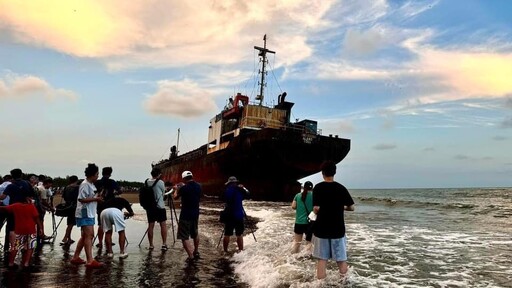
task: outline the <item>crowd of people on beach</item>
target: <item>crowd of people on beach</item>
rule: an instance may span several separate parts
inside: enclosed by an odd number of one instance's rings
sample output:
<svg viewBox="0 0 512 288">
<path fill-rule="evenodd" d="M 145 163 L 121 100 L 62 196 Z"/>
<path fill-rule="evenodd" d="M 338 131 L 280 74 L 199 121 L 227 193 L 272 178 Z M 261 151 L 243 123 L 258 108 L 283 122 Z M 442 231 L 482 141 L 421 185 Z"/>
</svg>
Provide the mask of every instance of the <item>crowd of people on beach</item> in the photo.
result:
<svg viewBox="0 0 512 288">
<path fill-rule="evenodd" d="M 74 226 L 80 227 L 81 233 L 70 262 L 75 265 L 84 265 L 88 268 L 102 268 L 105 264 L 96 260 L 92 255 L 96 224 L 97 249 L 101 249 L 105 246 L 106 257 L 114 257 L 112 237 L 114 227 L 119 236 L 119 259 L 129 257 L 125 249 L 126 238 L 125 234 L 126 224 L 125 220 L 135 214 L 128 201 L 120 196 L 121 190 L 117 182 L 111 178 L 113 169 L 105 166 L 99 179 L 99 167 L 91 163 L 84 170 L 85 177 L 81 182 L 76 175 L 68 177 L 69 184 L 60 192 L 64 203 L 59 208 L 60 215 L 65 215 L 67 219 L 66 233 L 59 244 L 67 248 L 76 242 L 70 237 Z M 326 161 L 321 168 L 324 181 L 314 185 L 309 180 L 303 184 L 303 191 L 294 196 L 291 207 L 296 210 L 294 233 L 291 252 L 298 253 L 305 234 L 306 250 L 317 259 L 316 275 L 318 279 L 326 278 L 326 266 L 329 259 L 336 261 L 342 278 L 348 271 L 344 216 L 344 211 L 354 211 L 354 203 L 347 189 L 341 184 L 335 181 L 336 165 L 331 161 Z M 44 214 L 57 212 L 53 203 L 52 178 L 28 174 L 24 179 L 22 169 L 16 168 L 3 177 L 0 186 L 0 230 L 3 226 L 5 233 L 4 253 L 8 269 L 19 269 L 15 261 L 19 250 L 24 251 L 20 263 L 23 269 L 30 270 L 31 258 L 34 249 L 40 249 L 45 242 L 55 241 L 56 233 L 51 236 L 44 235 Z M 165 204 L 166 197 L 170 197 L 171 215 L 175 212 L 172 200 L 181 200 L 181 208 L 178 220 L 177 238 L 182 241 L 183 248 L 187 255 L 187 262 L 192 262 L 200 258 L 198 225 L 202 192 L 200 184 L 195 181 L 191 171 L 183 171 L 181 175 L 182 182 L 176 184 L 162 181 L 162 171 L 158 168 L 154 167 L 144 185 L 151 195 L 151 203 L 142 205 L 146 212 L 148 226 L 143 238 L 147 235 L 149 243 L 148 249 L 154 250 L 154 231 L 155 223 L 159 224 L 162 243 L 161 249 L 164 253 L 169 249 L 167 242 L 167 212 Z M 226 188 L 223 197 L 225 207 L 221 214 L 220 221 L 224 224 L 223 251 L 228 252 L 231 237 L 235 234 L 238 251 L 244 250 L 243 235 L 247 216 L 243 207 L 243 201 L 249 198 L 249 190 L 242 185 L 235 176 L 230 176 L 225 184 Z M 80 258 L 83 249 L 86 259 Z"/>
</svg>

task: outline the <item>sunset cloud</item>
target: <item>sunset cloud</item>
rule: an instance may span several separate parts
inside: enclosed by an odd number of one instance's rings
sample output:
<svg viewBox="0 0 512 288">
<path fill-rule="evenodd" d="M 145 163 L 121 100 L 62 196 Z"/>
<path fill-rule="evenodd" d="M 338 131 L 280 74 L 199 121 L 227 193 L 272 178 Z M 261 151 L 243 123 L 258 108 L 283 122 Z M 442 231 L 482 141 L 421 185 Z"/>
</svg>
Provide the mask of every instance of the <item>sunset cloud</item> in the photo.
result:
<svg viewBox="0 0 512 288">
<path fill-rule="evenodd" d="M 57 98 L 66 98 L 74 100 L 78 97 L 74 92 L 64 89 L 55 88 L 53 87 L 43 79 L 30 75 L 19 75 L 10 73 L 0 78 L 0 98 L 6 98 L 23 99 L 29 97 L 43 96 L 46 100 L 53 100 Z"/>
<path fill-rule="evenodd" d="M 216 110 L 217 108 L 213 100 L 211 93 L 207 90 L 200 88 L 196 83 L 189 80 L 185 80 L 180 82 L 167 80 L 158 82 L 158 91 L 154 94 L 148 97 L 143 104 L 146 111 L 153 114 L 172 116 L 176 116 L 182 118 L 191 118 L 198 117 Z"/>
</svg>

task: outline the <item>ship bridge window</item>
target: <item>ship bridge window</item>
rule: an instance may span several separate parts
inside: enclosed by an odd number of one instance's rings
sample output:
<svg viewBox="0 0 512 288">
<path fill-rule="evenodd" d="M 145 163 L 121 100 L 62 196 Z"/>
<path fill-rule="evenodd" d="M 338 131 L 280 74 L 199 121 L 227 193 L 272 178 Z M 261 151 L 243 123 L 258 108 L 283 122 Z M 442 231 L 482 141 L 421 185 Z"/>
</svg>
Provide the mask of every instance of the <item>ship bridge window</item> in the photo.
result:
<svg viewBox="0 0 512 288">
<path fill-rule="evenodd" d="M 317 134 L 317 122 L 312 120 L 306 119 L 298 122 L 297 121 L 297 125 L 303 126 L 304 132 L 313 134 Z"/>
</svg>

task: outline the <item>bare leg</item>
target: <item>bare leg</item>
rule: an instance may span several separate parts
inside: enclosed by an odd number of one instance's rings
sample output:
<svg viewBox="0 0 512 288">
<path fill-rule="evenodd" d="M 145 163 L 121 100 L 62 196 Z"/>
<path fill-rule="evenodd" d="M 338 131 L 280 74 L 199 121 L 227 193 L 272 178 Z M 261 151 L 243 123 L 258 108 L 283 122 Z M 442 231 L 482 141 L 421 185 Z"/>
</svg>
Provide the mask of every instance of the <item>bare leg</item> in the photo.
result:
<svg viewBox="0 0 512 288">
<path fill-rule="evenodd" d="M 228 248 L 230 240 L 230 236 L 224 236 L 223 241 L 223 248 L 225 252 L 228 252 Z"/>
<path fill-rule="evenodd" d="M 297 253 L 299 252 L 300 244 L 301 244 L 303 235 L 301 234 L 294 234 L 294 237 L 292 247 L 292 253 Z"/>
<path fill-rule="evenodd" d="M 160 222 L 161 233 L 162 241 L 162 245 L 166 245 L 167 237 L 167 230 L 166 221 L 162 221 L 164 222 Z"/>
<path fill-rule="evenodd" d="M 124 229 L 123 231 L 118 231 L 119 237 L 120 252 L 122 255 L 125 251 L 125 247 L 126 237 Z"/>
<path fill-rule="evenodd" d="M 70 260 L 78 260 L 81 252 L 84 246 L 84 238 L 83 233 L 84 235 L 83 228 L 85 227 L 81 227 L 82 233 L 80 238 L 77 244 L 74 254 L 73 258 Z"/>
<path fill-rule="evenodd" d="M 94 226 L 85 226 L 81 228 L 83 232 L 82 234 L 84 239 L 83 241 L 84 249 L 86 254 L 86 258 L 87 264 L 90 264 L 94 259 L 92 255 L 92 242 L 94 235 Z"/>
<path fill-rule="evenodd" d="M 241 251 L 244 249 L 243 244 L 243 236 L 237 236 L 237 242 L 238 250 Z"/>
<path fill-rule="evenodd" d="M 98 227 L 97 235 L 99 247 L 101 248 L 103 245 L 104 232 L 102 227 L 101 225 L 99 226 Z"/>
<path fill-rule="evenodd" d="M 110 230 L 105 233 L 105 239 L 106 249 L 107 253 L 113 253 L 112 246 L 112 236 L 113 230 Z"/>
<path fill-rule="evenodd" d="M 326 268 L 327 260 L 318 259 L 317 262 L 317 278 L 320 279 L 324 279 L 326 276 Z"/>
<path fill-rule="evenodd" d="M 71 232 L 73 228 L 74 225 L 67 225 L 66 231 L 63 239 L 62 242 L 66 243 L 70 241 L 71 239 Z"/>
<path fill-rule="evenodd" d="M 189 259 L 193 259 L 193 253 L 192 240 L 188 239 L 189 240 L 182 240 L 183 246 L 185 251 L 187 252 Z"/>
<path fill-rule="evenodd" d="M 17 255 L 18 250 L 17 249 L 14 245 L 15 244 L 11 244 L 11 247 L 9 257 L 9 266 L 13 266 L 14 264 L 15 259 Z M 10 242 L 13 243 L 15 242 Z"/>
<path fill-rule="evenodd" d="M 193 239 L 194 249 L 193 253 L 198 253 L 199 241 L 199 236 L 197 236 Z"/>
<path fill-rule="evenodd" d="M 147 230 L 148 234 L 147 232 L 150 247 L 154 247 L 153 242 L 153 233 L 155 222 L 150 222 L 148 226 L 148 232 Z"/>
<path fill-rule="evenodd" d="M 22 262 L 24 267 L 29 267 L 31 258 L 33 253 L 33 249 L 26 249 L 26 250 L 22 257 Z"/>
<path fill-rule="evenodd" d="M 348 271 L 348 263 L 345 261 L 341 261 L 337 262 L 337 264 L 339 269 L 339 273 L 340 273 L 342 277 L 346 277 L 345 276 Z"/>
</svg>

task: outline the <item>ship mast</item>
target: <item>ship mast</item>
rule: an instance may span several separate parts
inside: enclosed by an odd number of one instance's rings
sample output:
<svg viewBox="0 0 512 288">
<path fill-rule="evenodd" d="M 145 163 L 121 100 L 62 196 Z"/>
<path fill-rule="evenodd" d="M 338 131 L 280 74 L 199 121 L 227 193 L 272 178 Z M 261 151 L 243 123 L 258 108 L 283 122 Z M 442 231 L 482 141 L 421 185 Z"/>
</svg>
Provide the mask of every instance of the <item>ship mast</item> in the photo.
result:
<svg viewBox="0 0 512 288">
<path fill-rule="evenodd" d="M 259 104 L 261 107 L 264 96 L 264 86 L 266 86 L 265 77 L 266 73 L 267 75 L 266 69 L 266 65 L 267 59 L 266 54 L 269 53 L 275 54 L 275 52 L 267 49 L 266 46 L 266 33 L 263 38 L 264 42 L 264 47 L 262 48 L 263 47 L 254 46 L 254 49 L 260 51 L 258 55 L 261 57 L 262 65 L 262 69 L 258 72 L 261 73 L 261 81 L 258 83 L 260 87 L 260 94 L 256 96 L 256 100 L 260 100 Z"/>
</svg>

